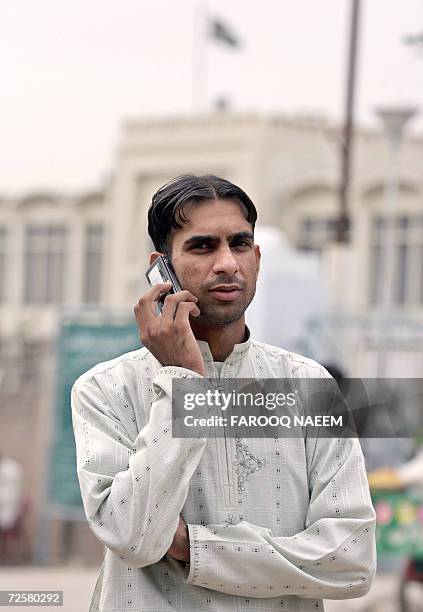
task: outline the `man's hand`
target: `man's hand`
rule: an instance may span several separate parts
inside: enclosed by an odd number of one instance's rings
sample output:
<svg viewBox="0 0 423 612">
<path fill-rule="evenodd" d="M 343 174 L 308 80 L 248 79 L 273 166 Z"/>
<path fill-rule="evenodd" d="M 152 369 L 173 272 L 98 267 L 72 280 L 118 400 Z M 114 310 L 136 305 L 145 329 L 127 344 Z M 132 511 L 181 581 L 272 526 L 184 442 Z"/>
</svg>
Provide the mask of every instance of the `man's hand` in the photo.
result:
<svg viewBox="0 0 423 612">
<path fill-rule="evenodd" d="M 167 554 L 177 560 L 181 561 L 190 562 L 190 558 L 189 537 L 187 525 L 180 515 L 179 517 L 179 523 L 171 546 L 167 552 Z"/>
<path fill-rule="evenodd" d="M 156 314 L 155 308 L 157 299 L 171 287 L 171 282 L 155 285 L 143 295 L 134 309 L 135 316 L 139 326 L 141 343 L 146 346 L 162 366 L 171 365 L 184 367 L 205 376 L 205 368 L 203 359 L 189 322 L 189 315 L 197 316 L 201 313 L 195 302 L 199 299 L 187 290 L 180 291 L 174 294 L 167 295 L 164 300 L 164 305 L 161 316 Z"/>
</svg>

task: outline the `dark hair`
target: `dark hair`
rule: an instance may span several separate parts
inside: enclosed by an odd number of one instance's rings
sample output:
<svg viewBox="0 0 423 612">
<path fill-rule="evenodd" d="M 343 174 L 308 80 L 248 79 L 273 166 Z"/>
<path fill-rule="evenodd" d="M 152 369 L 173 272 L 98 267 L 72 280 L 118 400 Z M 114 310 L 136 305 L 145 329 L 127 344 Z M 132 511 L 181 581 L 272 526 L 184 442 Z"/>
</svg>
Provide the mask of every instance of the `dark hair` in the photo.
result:
<svg viewBox="0 0 423 612">
<path fill-rule="evenodd" d="M 337 383 L 341 382 L 345 377 L 345 375 L 343 371 L 339 366 L 334 363 L 331 362 L 327 364 L 323 364 L 323 366 L 331 376 L 335 379 Z"/>
<path fill-rule="evenodd" d="M 196 176 L 192 174 L 177 176 L 159 189 L 154 195 L 148 211 L 148 232 L 157 251 L 170 255 L 169 237 L 174 229 L 181 227 L 190 220 L 184 215 L 183 206 L 189 202 L 199 202 L 207 200 L 224 199 L 236 199 L 244 205 L 247 211 L 247 221 L 251 224 L 253 231 L 257 217 L 257 211 L 252 201 L 241 188 L 226 180 L 213 175 Z"/>
</svg>

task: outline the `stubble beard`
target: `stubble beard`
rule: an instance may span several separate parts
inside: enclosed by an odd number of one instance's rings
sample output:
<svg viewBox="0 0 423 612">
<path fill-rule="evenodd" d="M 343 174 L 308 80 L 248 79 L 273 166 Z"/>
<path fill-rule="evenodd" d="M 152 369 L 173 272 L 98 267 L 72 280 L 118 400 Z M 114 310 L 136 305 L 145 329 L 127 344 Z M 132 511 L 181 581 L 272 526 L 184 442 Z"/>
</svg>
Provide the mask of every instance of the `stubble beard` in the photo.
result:
<svg viewBox="0 0 423 612">
<path fill-rule="evenodd" d="M 214 303 L 200 300 L 197 304 L 200 310 L 200 315 L 197 317 L 193 317 L 194 322 L 206 325 L 226 325 L 239 320 L 243 315 L 255 296 L 256 287 L 255 285 L 249 290 L 248 294 L 243 295 L 242 304 L 237 301 L 224 303 Z"/>
</svg>

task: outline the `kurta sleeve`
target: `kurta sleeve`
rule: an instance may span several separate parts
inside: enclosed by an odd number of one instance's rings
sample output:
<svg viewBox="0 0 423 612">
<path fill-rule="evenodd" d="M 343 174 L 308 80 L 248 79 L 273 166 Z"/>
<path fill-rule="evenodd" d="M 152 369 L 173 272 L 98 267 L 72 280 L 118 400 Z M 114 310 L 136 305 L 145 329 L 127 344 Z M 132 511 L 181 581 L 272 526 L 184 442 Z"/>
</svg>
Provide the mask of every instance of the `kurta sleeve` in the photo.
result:
<svg viewBox="0 0 423 612">
<path fill-rule="evenodd" d="M 284 595 L 338 599 L 360 597 L 368 592 L 375 573 L 375 514 L 371 501 L 361 448 L 357 438 L 327 439 L 314 438 L 307 441 L 306 450 L 308 456 L 310 499 L 304 530 L 290 537 L 275 537 L 270 529 L 244 521 L 236 525 L 189 525 L 191 548 L 191 563 L 186 572 L 186 582 L 229 594 L 263 598 Z"/>
<path fill-rule="evenodd" d="M 153 381 L 155 396 L 151 409 L 149 422 L 141 430 L 135 440 L 131 439 L 122 423 L 118 409 L 106 395 L 95 375 L 77 380 L 72 390 L 72 414 L 77 456 L 77 470 L 85 513 L 92 532 L 102 543 L 122 560 L 135 567 L 143 567 L 159 561 L 171 546 L 179 520 L 179 515 L 187 497 L 190 479 L 200 459 L 206 444 L 206 438 L 172 438 L 172 413 L 171 408 L 172 378 L 202 377 L 198 374 L 184 367 L 162 367 Z M 129 398 L 124 407 L 130 412 Z"/>
</svg>

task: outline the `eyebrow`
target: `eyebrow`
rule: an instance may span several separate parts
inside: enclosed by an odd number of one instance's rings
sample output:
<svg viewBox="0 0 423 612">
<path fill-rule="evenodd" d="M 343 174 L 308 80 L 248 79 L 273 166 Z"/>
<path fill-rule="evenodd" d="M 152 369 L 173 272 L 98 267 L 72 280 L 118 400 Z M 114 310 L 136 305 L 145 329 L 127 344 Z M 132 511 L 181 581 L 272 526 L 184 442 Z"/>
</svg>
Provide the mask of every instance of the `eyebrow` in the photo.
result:
<svg viewBox="0 0 423 612">
<path fill-rule="evenodd" d="M 212 235 L 194 235 L 187 239 L 183 244 L 183 248 L 189 247 L 193 244 L 201 242 L 208 242 L 217 241 L 220 239 L 216 236 Z M 254 241 L 254 237 L 253 233 L 247 231 L 238 232 L 233 234 L 228 235 L 227 238 L 229 241 L 233 241 L 235 239 L 249 239 Z"/>
</svg>

